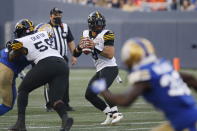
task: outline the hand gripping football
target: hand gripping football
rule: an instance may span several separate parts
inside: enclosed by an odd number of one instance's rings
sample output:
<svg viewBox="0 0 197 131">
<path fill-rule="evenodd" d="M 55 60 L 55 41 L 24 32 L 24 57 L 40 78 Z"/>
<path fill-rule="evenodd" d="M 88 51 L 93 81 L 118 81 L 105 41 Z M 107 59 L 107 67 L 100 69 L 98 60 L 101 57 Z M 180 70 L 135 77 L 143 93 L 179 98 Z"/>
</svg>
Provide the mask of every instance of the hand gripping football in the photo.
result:
<svg viewBox="0 0 197 131">
<path fill-rule="evenodd" d="M 84 38 L 82 41 L 83 46 L 82 51 L 83 53 L 87 55 L 92 52 L 91 48 L 88 47 L 89 43 L 89 38 Z"/>
</svg>

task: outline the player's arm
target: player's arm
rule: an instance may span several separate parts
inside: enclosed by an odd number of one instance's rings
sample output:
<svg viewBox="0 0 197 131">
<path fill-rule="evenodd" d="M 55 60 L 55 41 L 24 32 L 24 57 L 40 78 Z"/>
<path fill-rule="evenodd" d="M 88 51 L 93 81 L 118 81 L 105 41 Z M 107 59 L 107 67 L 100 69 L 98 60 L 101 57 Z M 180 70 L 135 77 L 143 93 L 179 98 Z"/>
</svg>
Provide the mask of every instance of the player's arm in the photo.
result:
<svg viewBox="0 0 197 131">
<path fill-rule="evenodd" d="M 111 101 L 110 102 L 119 106 L 130 106 L 137 98 L 139 96 L 144 92 L 147 91 L 147 90 L 150 86 L 151 85 L 147 82 L 138 82 L 136 83 L 132 86 L 124 93 L 120 94 L 113 94 L 108 90 L 104 90 L 106 91 L 101 92 L 101 96 L 103 96 L 107 101 Z"/>
<path fill-rule="evenodd" d="M 103 50 L 100 54 L 101 55 L 107 58 L 112 59 L 114 57 L 115 53 L 115 48 L 112 46 L 105 46 Z"/>
<path fill-rule="evenodd" d="M 142 71 L 137 71 L 130 74 L 128 77 L 129 84 L 131 85 L 129 89 L 125 93 L 119 94 L 113 94 L 106 88 L 106 84 L 105 80 L 101 80 L 94 82 L 93 83 L 91 87 L 93 92 L 97 94 L 101 94 L 106 100 L 114 104 L 121 106 L 128 106 L 136 100 L 136 98 L 146 91 L 150 90 L 151 89 L 151 85 L 149 81 L 150 81 L 151 77 L 149 71 L 145 70 L 140 70 Z"/>
<path fill-rule="evenodd" d="M 108 33 L 107 31 L 103 37 L 104 39 L 104 46 L 103 50 L 100 49 L 95 46 L 95 48 L 99 54 L 107 58 L 112 59 L 113 58 L 115 54 L 114 41 L 115 36 L 113 32 L 112 31 L 108 31 Z"/>
<path fill-rule="evenodd" d="M 197 80 L 193 75 L 186 73 L 180 72 L 180 74 L 184 82 L 187 83 L 188 86 L 196 90 L 197 92 Z"/>
<path fill-rule="evenodd" d="M 73 51 L 73 56 L 75 57 L 79 57 L 82 53 L 82 48 L 80 43 L 82 42 L 80 40 L 80 42 L 74 50 Z"/>
<path fill-rule="evenodd" d="M 27 55 L 28 51 L 24 46 L 23 48 L 23 44 L 21 42 L 14 40 L 11 45 L 11 50 L 9 52 L 9 61 L 13 61 L 23 55 Z"/>
</svg>

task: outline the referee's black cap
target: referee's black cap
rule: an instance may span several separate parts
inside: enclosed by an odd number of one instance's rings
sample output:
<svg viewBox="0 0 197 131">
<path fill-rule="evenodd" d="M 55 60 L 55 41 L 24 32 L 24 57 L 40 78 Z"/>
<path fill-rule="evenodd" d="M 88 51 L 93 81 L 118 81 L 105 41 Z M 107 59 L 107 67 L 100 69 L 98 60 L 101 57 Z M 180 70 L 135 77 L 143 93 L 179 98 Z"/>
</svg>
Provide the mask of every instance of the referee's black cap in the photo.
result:
<svg viewBox="0 0 197 131">
<path fill-rule="evenodd" d="M 51 8 L 50 15 L 60 13 L 60 14 L 63 13 L 59 8 L 56 7 L 52 9 Z"/>
</svg>

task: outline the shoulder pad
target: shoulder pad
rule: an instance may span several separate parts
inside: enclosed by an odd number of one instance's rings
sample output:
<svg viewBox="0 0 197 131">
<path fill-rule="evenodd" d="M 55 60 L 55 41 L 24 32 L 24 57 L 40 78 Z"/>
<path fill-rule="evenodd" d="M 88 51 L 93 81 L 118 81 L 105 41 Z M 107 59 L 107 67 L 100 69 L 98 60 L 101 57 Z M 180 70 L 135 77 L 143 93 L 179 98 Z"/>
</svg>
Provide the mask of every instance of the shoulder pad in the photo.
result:
<svg viewBox="0 0 197 131">
<path fill-rule="evenodd" d="M 135 72 L 133 72 L 129 75 L 128 76 L 128 80 L 129 84 L 133 84 L 137 82 L 147 81 L 151 79 L 151 75 L 149 71 L 147 70 L 139 70 Z"/>
<path fill-rule="evenodd" d="M 19 41 L 15 40 L 11 43 L 11 49 L 13 50 L 17 50 L 23 47 L 23 43 Z"/>
</svg>

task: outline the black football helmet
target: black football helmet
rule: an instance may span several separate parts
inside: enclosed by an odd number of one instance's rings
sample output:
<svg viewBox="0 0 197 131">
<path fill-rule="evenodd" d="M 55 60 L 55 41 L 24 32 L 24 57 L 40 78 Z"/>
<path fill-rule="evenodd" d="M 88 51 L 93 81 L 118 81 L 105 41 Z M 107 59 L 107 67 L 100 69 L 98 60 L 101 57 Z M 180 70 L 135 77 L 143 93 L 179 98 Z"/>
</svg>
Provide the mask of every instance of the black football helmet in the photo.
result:
<svg viewBox="0 0 197 131">
<path fill-rule="evenodd" d="M 30 34 L 34 33 L 34 26 L 32 21 L 27 19 L 23 19 L 18 22 L 17 23 L 15 26 L 15 31 L 14 32 L 15 38 L 19 38 Z"/>
<path fill-rule="evenodd" d="M 93 32 L 99 33 L 105 28 L 106 24 L 105 18 L 100 12 L 96 11 L 95 11 L 91 13 L 90 14 L 88 17 L 88 26 L 90 31 L 95 31 Z"/>
</svg>

